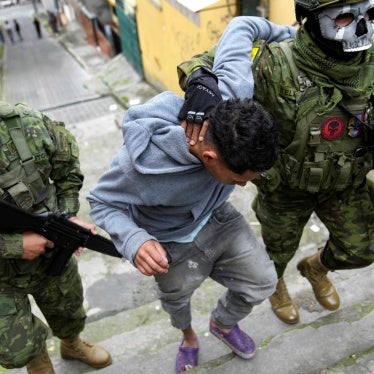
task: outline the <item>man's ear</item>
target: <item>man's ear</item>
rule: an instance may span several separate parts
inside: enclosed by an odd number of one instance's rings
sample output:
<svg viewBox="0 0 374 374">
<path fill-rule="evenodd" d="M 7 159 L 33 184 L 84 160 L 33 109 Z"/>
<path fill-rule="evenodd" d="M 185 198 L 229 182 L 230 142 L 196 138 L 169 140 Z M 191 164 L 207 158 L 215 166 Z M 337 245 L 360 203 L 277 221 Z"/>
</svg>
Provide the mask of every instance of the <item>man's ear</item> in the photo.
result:
<svg viewBox="0 0 374 374">
<path fill-rule="evenodd" d="M 211 148 L 207 149 L 202 152 L 202 160 L 204 164 L 208 164 L 212 162 L 214 162 L 218 160 L 218 155 L 215 149 Z"/>
</svg>

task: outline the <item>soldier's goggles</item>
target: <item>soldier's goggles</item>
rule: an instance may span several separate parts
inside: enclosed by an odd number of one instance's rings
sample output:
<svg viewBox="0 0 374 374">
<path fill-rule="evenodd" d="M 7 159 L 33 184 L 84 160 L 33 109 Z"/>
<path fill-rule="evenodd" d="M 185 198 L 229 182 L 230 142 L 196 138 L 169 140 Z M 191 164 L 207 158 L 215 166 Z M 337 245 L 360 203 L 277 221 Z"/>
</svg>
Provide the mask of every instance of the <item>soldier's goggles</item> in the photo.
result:
<svg viewBox="0 0 374 374">
<path fill-rule="evenodd" d="M 365 153 L 372 152 L 374 155 L 374 145 L 368 145 L 370 146 L 361 147 L 357 148 L 354 153 L 354 157 L 362 157 L 367 154 Z"/>
</svg>

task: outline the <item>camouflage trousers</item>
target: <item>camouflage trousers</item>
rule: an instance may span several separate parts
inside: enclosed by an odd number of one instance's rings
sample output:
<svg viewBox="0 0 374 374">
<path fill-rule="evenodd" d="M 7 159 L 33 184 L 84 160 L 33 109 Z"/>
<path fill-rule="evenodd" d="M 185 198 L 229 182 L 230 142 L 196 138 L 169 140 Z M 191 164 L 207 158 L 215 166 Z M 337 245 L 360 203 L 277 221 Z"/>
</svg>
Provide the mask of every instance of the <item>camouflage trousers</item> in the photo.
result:
<svg viewBox="0 0 374 374">
<path fill-rule="evenodd" d="M 49 261 L 1 260 L 0 265 L 0 365 L 6 368 L 15 368 L 24 366 L 39 353 L 48 335 L 49 327 L 32 313 L 28 295 L 32 295 L 38 307 L 43 314 L 54 335 L 62 339 L 78 336 L 83 329 L 86 316 L 83 307 L 83 291 L 81 279 L 77 269 L 76 259 L 71 258 L 66 266 L 62 275 L 55 277 L 49 277 L 44 274 Z"/>
<path fill-rule="evenodd" d="M 262 191 L 258 188 L 258 193 L 252 205 L 261 224 L 262 236 L 270 257 L 274 261 L 278 276 L 282 276 L 288 263 L 294 255 L 298 247 L 304 227 L 314 211 L 329 231 L 329 239 L 322 256 L 322 263 L 330 270 L 361 268 L 370 265 L 374 260 L 374 251 L 369 248 L 374 239 L 374 218 L 373 195 L 367 185 L 356 188 L 349 188 L 340 192 L 333 191 L 318 193 L 311 193 L 304 191 L 291 189 L 287 186 L 281 185 L 273 191 Z"/>
</svg>

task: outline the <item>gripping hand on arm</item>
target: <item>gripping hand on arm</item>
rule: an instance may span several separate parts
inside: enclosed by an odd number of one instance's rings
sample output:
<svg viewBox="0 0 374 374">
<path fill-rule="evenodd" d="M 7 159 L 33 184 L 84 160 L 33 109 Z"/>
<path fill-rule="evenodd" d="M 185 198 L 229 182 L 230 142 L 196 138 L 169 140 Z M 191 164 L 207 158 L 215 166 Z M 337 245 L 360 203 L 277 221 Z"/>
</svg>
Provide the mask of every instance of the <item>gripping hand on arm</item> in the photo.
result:
<svg viewBox="0 0 374 374">
<path fill-rule="evenodd" d="M 207 125 L 206 120 L 210 112 L 222 99 L 218 86 L 218 78 L 207 68 L 202 67 L 194 71 L 188 79 L 185 97 L 185 101 L 179 113 L 178 117 L 182 122 L 182 126 L 185 130 L 187 138 L 191 138 L 195 139 L 202 130 L 205 136 L 205 131 Z M 203 125 L 203 128 L 195 126 L 192 124 Z M 193 140 L 189 143 L 192 145 L 195 143 Z"/>
<path fill-rule="evenodd" d="M 205 53 L 195 56 L 190 60 L 180 64 L 177 69 L 181 88 L 186 90 L 186 97 L 188 88 L 191 83 L 189 77 L 199 68 L 203 69 L 207 67 L 211 69 L 218 79 L 219 87 L 219 91 L 224 99 L 228 99 L 233 97 L 244 98 L 253 96 L 253 90 L 254 82 L 252 72 L 252 66 L 251 53 L 254 40 L 266 40 L 267 42 L 278 41 L 278 42 L 295 36 L 296 29 L 289 26 L 279 26 L 261 17 L 242 16 L 240 17 L 234 17 L 227 26 L 216 47 Z M 189 144 L 193 145 L 198 139 L 203 141 L 204 131 L 199 133 L 200 129 L 205 130 L 199 126 L 194 125 L 193 134 L 188 125 L 186 133 L 187 138 L 192 138 Z M 184 112 L 194 111 L 186 100 L 184 107 Z M 188 100 L 192 103 L 192 98 Z"/>
</svg>

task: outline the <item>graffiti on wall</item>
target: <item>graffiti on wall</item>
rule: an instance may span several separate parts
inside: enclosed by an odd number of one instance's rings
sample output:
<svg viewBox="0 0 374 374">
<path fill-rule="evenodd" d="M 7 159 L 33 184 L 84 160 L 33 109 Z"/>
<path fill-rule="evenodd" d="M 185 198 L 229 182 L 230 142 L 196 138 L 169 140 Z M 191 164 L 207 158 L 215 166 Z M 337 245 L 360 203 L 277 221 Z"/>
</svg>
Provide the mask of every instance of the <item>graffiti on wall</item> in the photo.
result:
<svg viewBox="0 0 374 374">
<path fill-rule="evenodd" d="M 201 31 L 198 31 L 194 34 L 190 32 L 187 32 L 178 28 L 174 28 L 173 33 L 175 40 L 173 44 L 177 49 L 178 47 L 180 52 L 179 54 L 182 59 L 188 59 L 193 55 L 209 48 L 217 43 L 223 31 L 232 18 L 231 11 L 219 17 L 221 18 L 217 20 L 211 19 L 205 24 L 206 25 L 201 27 Z M 209 41 L 209 45 L 203 45 L 203 40 L 206 40 L 206 37 Z M 202 37 L 202 33 L 204 33 L 204 38 Z"/>
<path fill-rule="evenodd" d="M 216 44 L 223 31 L 233 17 L 230 11 L 220 18 L 220 22 L 218 23 L 213 20 L 209 20 L 206 26 L 206 33 L 210 42 L 213 44 Z"/>
<path fill-rule="evenodd" d="M 184 31 L 179 29 L 174 29 L 173 34 L 175 38 L 175 42 L 173 45 L 180 50 L 180 55 L 184 57 L 181 58 L 188 58 L 197 53 L 201 48 L 201 36 L 200 32 L 193 34 Z"/>
</svg>

